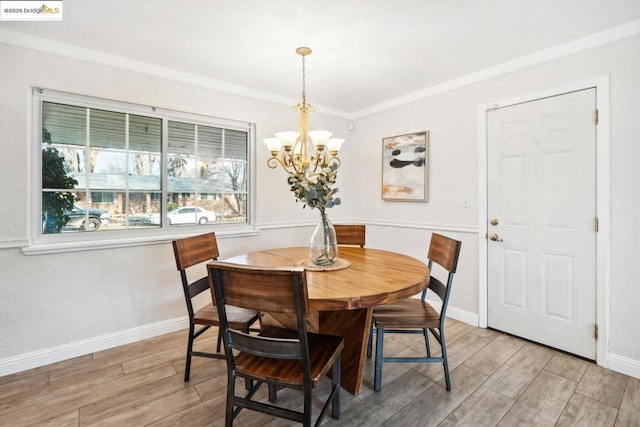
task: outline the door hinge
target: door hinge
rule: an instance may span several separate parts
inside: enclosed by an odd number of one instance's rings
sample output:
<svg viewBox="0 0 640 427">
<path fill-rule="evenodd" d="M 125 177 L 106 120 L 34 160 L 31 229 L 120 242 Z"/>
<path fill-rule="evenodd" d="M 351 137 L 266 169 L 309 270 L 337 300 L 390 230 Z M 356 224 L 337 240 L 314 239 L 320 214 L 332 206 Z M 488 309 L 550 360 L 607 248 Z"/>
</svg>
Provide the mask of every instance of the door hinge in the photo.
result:
<svg viewBox="0 0 640 427">
<path fill-rule="evenodd" d="M 596 341 L 598 338 L 598 325 L 596 324 L 594 324 L 594 337 Z"/>
<path fill-rule="evenodd" d="M 598 232 L 599 230 L 599 221 L 598 217 L 594 217 L 594 226 L 595 232 Z"/>
<path fill-rule="evenodd" d="M 598 113 L 598 109 L 596 109 L 595 108 L 593 118 L 595 126 L 596 125 L 597 125 L 599 121 Z"/>
</svg>

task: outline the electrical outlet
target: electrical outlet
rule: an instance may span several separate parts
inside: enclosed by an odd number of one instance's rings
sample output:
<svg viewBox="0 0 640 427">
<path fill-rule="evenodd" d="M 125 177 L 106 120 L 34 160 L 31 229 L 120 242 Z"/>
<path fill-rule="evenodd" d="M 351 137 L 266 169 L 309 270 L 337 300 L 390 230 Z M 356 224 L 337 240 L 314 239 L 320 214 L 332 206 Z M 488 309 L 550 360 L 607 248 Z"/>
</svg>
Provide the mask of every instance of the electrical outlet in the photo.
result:
<svg viewBox="0 0 640 427">
<path fill-rule="evenodd" d="M 469 198 L 468 196 L 464 196 L 462 199 L 461 207 L 462 206 L 464 208 L 468 208 L 470 207 L 470 203 Z"/>
</svg>

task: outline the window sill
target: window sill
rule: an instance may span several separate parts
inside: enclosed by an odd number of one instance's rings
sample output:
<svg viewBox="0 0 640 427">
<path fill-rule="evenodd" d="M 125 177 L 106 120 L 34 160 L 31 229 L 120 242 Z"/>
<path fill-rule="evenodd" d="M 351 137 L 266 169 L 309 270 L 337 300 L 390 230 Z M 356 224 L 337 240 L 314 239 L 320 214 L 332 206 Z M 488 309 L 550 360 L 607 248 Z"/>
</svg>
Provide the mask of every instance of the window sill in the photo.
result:
<svg viewBox="0 0 640 427">
<path fill-rule="evenodd" d="M 206 232 L 203 230 L 191 230 L 153 236 L 118 238 L 84 241 L 45 243 L 32 243 L 28 246 L 22 248 L 24 255 L 43 255 L 57 253 L 74 252 L 92 250 L 112 249 L 117 248 L 152 245 L 169 243 L 173 240 Z M 259 234 L 259 230 L 252 228 L 242 228 L 233 230 L 215 231 L 217 239 L 224 239 L 229 238 L 255 236 Z"/>
</svg>

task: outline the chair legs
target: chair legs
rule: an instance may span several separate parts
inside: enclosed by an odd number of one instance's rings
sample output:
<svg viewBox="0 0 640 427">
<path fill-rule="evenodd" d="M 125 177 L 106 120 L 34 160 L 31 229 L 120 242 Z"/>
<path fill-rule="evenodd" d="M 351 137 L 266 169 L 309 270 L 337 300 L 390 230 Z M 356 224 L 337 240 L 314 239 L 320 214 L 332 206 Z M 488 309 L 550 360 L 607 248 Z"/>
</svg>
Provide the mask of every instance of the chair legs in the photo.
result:
<svg viewBox="0 0 640 427">
<path fill-rule="evenodd" d="M 211 353 L 197 352 L 193 352 L 193 344 L 195 339 L 203 332 L 209 328 L 209 326 L 204 327 L 195 333 L 195 324 L 190 324 L 189 334 L 185 368 L 184 381 L 188 383 L 190 376 L 190 370 L 192 357 L 194 355 L 203 357 L 224 359 L 224 355 L 219 355 Z M 269 398 L 271 402 L 275 402 L 277 399 L 277 393 L 274 386 L 273 390 L 269 389 Z M 246 390 L 251 390 L 253 387 L 253 381 L 247 378 L 245 381 L 245 386 Z M 222 336 L 219 332 L 218 334 L 217 341 L 217 353 L 220 353 Z"/>
<path fill-rule="evenodd" d="M 332 388 L 334 395 L 332 399 L 332 418 L 339 419 L 341 411 L 340 404 L 341 375 L 341 357 L 339 354 L 334 365 L 332 375 Z"/>
<path fill-rule="evenodd" d="M 376 329 L 376 352 L 375 361 L 374 384 L 374 391 L 379 392 L 381 388 L 382 364 L 383 345 L 384 339 L 384 329 Z"/>
<path fill-rule="evenodd" d="M 428 336 L 429 330 L 427 329 L 423 329 L 423 334 L 425 341 L 426 350 L 427 354 L 427 357 L 431 357 L 430 346 Z"/>
<path fill-rule="evenodd" d="M 198 330 L 196 332 L 196 325 L 190 322 L 187 349 L 185 368 L 184 381 L 188 383 L 190 376 L 190 370 L 192 357 L 195 356 L 213 358 L 224 358 L 224 356 L 219 354 L 196 351 L 193 350 L 194 340 L 211 327 L 208 325 L 203 326 Z M 221 334 L 218 334 L 217 341 L 217 353 L 220 353 L 221 339 L 222 339 Z"/>
<path fill-rule="evenodd" d="M 185 368 L 184 381 L 187 382 L 189 381 L 190 373 L 191 360 L 193 348 L 194 334 L 195 325 L 191 324 L 190 323 L 188 342 Z"/>
<path fill-rule="evenodd" d="M 269 384 L 268 387 L 268 398 L 269 402 L 274 403 L 277 401 L 277 386 L 274 384 Z"/>
<path fill-rule="evenodd" d="M 303 414 L 302 423 L 304 427 L 311 427 L 312 413 L 312 393 L 310 385 L 309 387 L 305 387 L 303 391 L 304 396 L 303 409 Z"/>
<path fill-rule="evenodd" d="M 313 396 L 311 386 L 303 388 L 304 398 L 304 403 L 303 412 L 299 412 L 251 400 L 260 387 L 264 383 L 258 380 L 244 397 L 236 396 L 235 392 L 236 378 L 235 373 L 230 372 L 228 376 L 227 389 L 227 396 L 225 420 L 225 426 L 230 427 L 233 425 L 233 421 L 238 415 L 242 409 L 249 409 L 300 422 L 305 426 L 311 426 L 312 422 Z M 341 376 L 341 364 L 340 355 L 338 355 L 332 369 L 332 384 L 331 391 L 321 411 L 318 415 L 314 426 L 320 426 L 330 404 L 332 418 L 339 419 L 341 411 L 340 402 Z M 267 383 L 269 394 L 269 400 L 272 404 L 276 400 L 271 400 L 271 395 L 273 390 L 275 398 L 276 385 L 271 383 Z"/>
<path fill-rule="evenodd" d="M 387 332 L 398 333 L 402 333 L 423 334 L 425 341 L 425 346 L 428 357 L 393 357 L 383 358 L 383 352 L 385 329 L 379 328 L 375 328 L 376 342 L 374 376 L 374 391 L 378 392 L 381 390 L 382 374 L 382 366 L 384 362 L 408 362 L 417 363 L 424 362 L 435 363 L 439 362 L 443 364 L 446 388 L 447 392 L 451 390 L 451 383 L 444 334 L 440 328 L 437 333 L 434 329 L 410 330 L 390 330 Z M 441 346 L 442 357 L 431 357 L 430 346 L 428 336 L 430 330 L 431 332 Z M 370 331 L 367 352 L 367 357 L 371 357 L 372 353 L 372 344 L 374 332 L 373 326 Z"/>
<path fill-rule="evenodd" d="M 451 391 L 451 384 L 448 363 L 444 334 L 440 333 L 440 341 L 442 352 L 443 365 L 445 377 L 446 389 L 447 391 Z"/>
<path fill-rule="evenodd" d="M 225 427 L 232 427 L 235 415 L 233 409 L 233 402 L 235 394 L 235 382 L 236 376 L 230 372 L 228 373 L 227 390 L 226 406 L 225 417 Z"/>
</svg>

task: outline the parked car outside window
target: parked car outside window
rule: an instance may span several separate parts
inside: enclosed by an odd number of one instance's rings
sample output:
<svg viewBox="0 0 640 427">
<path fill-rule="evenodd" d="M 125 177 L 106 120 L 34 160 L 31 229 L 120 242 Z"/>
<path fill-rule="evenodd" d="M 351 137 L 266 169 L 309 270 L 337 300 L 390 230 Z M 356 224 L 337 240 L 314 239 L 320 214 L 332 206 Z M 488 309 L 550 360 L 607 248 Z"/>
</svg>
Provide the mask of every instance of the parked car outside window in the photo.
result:
<svg viewBox="0 0 640 427">
<path fill-rule="evenodd" d="M 167 224 L 170 225 L 198 224 L 203 225 L 216 220 L 216 216 L 214 212 L 198 207 L 190 206 L 186 206 L 173 209 L 167 213 Z M 159 214 L 150 215 L 150 224 L 159 224 Z"/>
<path fill-rule="evenodd" d="M 182 207 L 173 210 L 167 213 L 168 223 L 169 225 L 180 224 L 206 224 L 209 222 L 214 222 L 216 218 L 215 213 L 199 207 Z"/>
<path fill-rule="evenodd" d="M 94 231 L 99 229 L 103 225 L 109 225 L 110 216 L 107 210 L 98 208 L 89 208 L 88 215 L 88 223 L 87 220 L 86 210 L 82 207 L 76 204 L 75 204 L 73 209 L 65 212 L 65 213 L 69 218 L 69 220 L 64 227 L 63 230 L 76 230 L 83 229 L 87 231 Z"/>
</svg>

